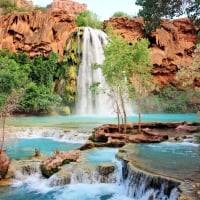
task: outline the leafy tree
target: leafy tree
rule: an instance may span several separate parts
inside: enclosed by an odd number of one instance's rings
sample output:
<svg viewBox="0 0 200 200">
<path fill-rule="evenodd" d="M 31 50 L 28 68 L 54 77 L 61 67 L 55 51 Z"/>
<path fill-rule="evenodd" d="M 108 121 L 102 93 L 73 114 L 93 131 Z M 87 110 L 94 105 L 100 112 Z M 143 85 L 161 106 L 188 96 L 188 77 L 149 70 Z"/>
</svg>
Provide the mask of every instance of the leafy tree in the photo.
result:
<svg viewBox="0 0 200 200">
<path fill-rule="evenodd" d="M 55 53 L 51 53 L 48 58 L 44 58 L 43 56 L 36 56 L 33 60 L 32 64 L 31 65 L 31 70 L 30 75 L 29 75 L 31 80 L 39 85 L 42 84 L 49 88 L 52 88 L 54 75 L 55 71 L 57 67 L 58 58 L 56 54 Z"/>
<path fill-rule="evenodd" d="M 130 77 L 132 84 L 134 84 L 134 91 L 132 87 L 131 86 L 131 90 L 136 101 L 138 113 L 138 115 L 139 121 L 138 119 L 139 127 L 139 132 L 141 132 L 141 121 L 142 103 L 144 99 L 148 94 L 154 87 L 153 78 L 151 74 L 151 71 L 153 66 L 150 59 L 150 49 L 148 48 L 149 44 L 148 40 L 147 39 L 143 39 L 139 41 L 137 41 L 131 46 L 130 47 L 130 54 L 131 52 L 130 58 L 132 61 L 130 65 L 128 65 L 128 73 Z"/>
<path fill-rule="evenodd" d="M 98 18 L 98 16 L 94 13 L 90 11 L 85 11 L 81 12 L 78 16 L 77 15 L 75 20 L 77 25 L 77 26 L 81 27 L 81 26 L 85 27 L 86 26 L 92 27 L 93 28 L 102 29 L 102 23 Z"/>
<path fill-rule="evenodd" d="M 136 0 L 135 4 L 142 7 L 142 9 L 140 9 L 138 15 L 143 17 L 146 23 L 145 28 L 148 35 L 151 31 L 153 31 L 158 27 L 160 26 L 160 22 L 161 18 L 170 18 L 177 17 L 183 14 L 184 10 L 183 1 L 185 0 L 175 0 L 177 1 L 171 0 L 150 0 L 152 1 L 146 0 Z"/>
<path fill-rule="evenodd" d="M 118 117 L 118 126 L 119 122 L 120 116 L 123 116 L 124 132 L 126 132 L 126 104 L 126 100 L 130 97 L 134 97 L 137 103 L 139 116 L 139 126 L 141 119 L 141 101 L 144 96 L 150 88 L 149 85 L 151 78 L 150 74 L 151 70 L 151 63 L 149 57 L 148 41 L 145 39 L 139 41 L 135 41 L 132 45 L 123 39 L 120 35 L 115 32 L 111 31 L 109 32 L 110 38 L 109 44 L 105 46 L 104 51 L 105 55 L 105 59 L 101 67 L 104 76 L 107 84 L 108 84 L 109 94 L 112 98 L 114 107 Z M 140 127 L 138 131 L 141 131 Z"/>
<path fill-rule="evenodd" d="M 187 6 L 186 11 L 189 17 L 195 19 L 196 24 L 199 25 L 200 25 L 200 1 L 198 0 L 187 0 Z"/>
<path fill-rule="evenodd" d="M 129 61 L 127 55 L 129 48 L 128 44 L 119 34 L 115 33 L 111 30 L 109 30 L 110 41 L 109 42 L 105 47 L 104 49 L 105 59 L 102 65 L 101 66 L 102 71 L 106 81 L 106 84 L 108 84 L 108 89 L 107 91 L 113 102 L 113 106 L 118 118 L 118 128 L 120 132 L 120 120 L 122 116 L 122 121 L 124 125 L 124 132 L 126 132 L 126 126 L 127 120 L 125 102 L 128 97 L 128 87 L 129 81 L 127 80 L 126 67 L 129 63 L 127 62 Z"/>
<path fill-rule="evenodd" d="M 37 86 L 37 84 L 33 82 L 30 82 L 26 87 L 24 93 L 24 94 L 21 98 L 20 104 L 19 106 L 21 111 L 28 113 L 37 113 L 35 114 L 42 113 L 47 113 L 50 111 L 51 107 L 58 104 L 61 100 L 59 96 L 54 94 L 52 94 L 51 88 L 48 88 L 43 85 L 41 85 Z"/>
</svg>

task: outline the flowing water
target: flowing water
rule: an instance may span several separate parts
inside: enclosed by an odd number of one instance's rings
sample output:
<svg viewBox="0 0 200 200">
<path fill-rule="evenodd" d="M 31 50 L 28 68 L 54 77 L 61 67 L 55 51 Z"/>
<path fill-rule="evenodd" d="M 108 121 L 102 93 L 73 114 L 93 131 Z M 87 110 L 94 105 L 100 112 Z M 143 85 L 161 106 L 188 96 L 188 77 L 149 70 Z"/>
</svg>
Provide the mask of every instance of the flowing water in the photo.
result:
<svg viewBox="0 0 200 200">
<path fill-rule="evenodd" d="M 161 179 L 159 186 L 154 183 L 158 182 L 157 178 L 150 176 L 143 172 L 137 170 L 133 171 L 123 167 L 122 163 L 115 159 L 118 149 L 108 148 L 102 148 L 84 152 L 84 164 L 77 168 L 78 170 L 73 171 L 71 180 L 67 180 L 63 177 L 65 172 L 71 169 L 70 165 L 63 169 L 59 178 L 55 175 L 48 179 L 42 177 L 39 167 L 39 163 L 33 163 L 24 171 L 18 171 L 15 175 L 12 185 L 8 187 L 0 187 L 0 200 L 9 200 L 14 199 L 19 200 L 23 200 L 27 199 L 32 200 L 55 199 L 60 200 L 64 199 L 69 200 L 126 200 L 132 199 L 133 200 L 177 200 L 178 192 L 175 185 L 171 184 Z M 13 118 L 9 119 L 9 124 L 27 124 L 28 127 L 20 128 L 16 128 L 16 134 L 22 138 L 18 140 L 19 147 L 17 151 L 10 152 L 11 157 L 18 159 L 32 155 L 33 150 L 36 146 L 41 149 L 41 153 L 50 154 L 58 148 L 63 148 L 63 150 L 67 150 L 76 148 L 86 141 L 87 137 L 91 134 L 91 128 L 99 123 L 111 122 L 115 122 L 116 118 L 103 118 L 70 116 L 72 117 L 41 117 Z M 162 168 L 167 175 L 171 176 L 178 171 L 186 169 L 198 170 L 199 163 L 198 146 L 190 143 L 162 143 L 160 144 L 152 144 L 136 145 L 133 149 L 136 154 L 130 154 L 142 165 L 138 166 L 148 171 L 154 169 L 154 173 L 159 174 Z M 113 163 L 117 166 L 115 171 L 106 183 L 102 182 L 97 171 L 92 172 L 88 174 L 80 169 L 86 165 L 95 166 L 103 163 Z M 147 114 L 142 117 L 147 121 L 196 121 L 198 115 L 194 114 L 178 115 Z M 59 129 L 60 123 L 66 123 L 64 128 Z M 137 116 L 131 116 L 129 119 L 136 121 Z M 83 126 L 90 130 L 84 131 L 79 130 Z M 38 128 L 38 124 L 45 126 L 42 128 Z M 177 163 L 168 164 L 172 161 Z M 192 170 L 188 175 L 193 174 Z M 72 122 L 74 126 L 70 126 Z M 48 141 L 48 145 L 44 144 Z M 29 127 L 32 123 L 32 128 Z"/>
<path fill-rule="evenodd" d="M 109 113 L 111 105 L 109 105 L 109 101 L 108 96 L 101 92 L 98 94 L 94 94 L 90 89 L 91 85 L 95 83 L 101 83 L 102 87 L 106 86 L 105 85 L 105 81 L 101 71 L 101 69 L 93 69 L 93 64 L 102 64 L 104 59 L 103 45 L 107 44 L 107 35 L 102 31 L 90 28 L 91 27 L 85 27 L 84 30 L 83 41 L 82 60 L 79 68 L 77 86 L 77 95 L 76 110 L 76 114 L 81 115 L 91 115 L 98 114 L 102 115 L 111 114 Z"/>
</svg>

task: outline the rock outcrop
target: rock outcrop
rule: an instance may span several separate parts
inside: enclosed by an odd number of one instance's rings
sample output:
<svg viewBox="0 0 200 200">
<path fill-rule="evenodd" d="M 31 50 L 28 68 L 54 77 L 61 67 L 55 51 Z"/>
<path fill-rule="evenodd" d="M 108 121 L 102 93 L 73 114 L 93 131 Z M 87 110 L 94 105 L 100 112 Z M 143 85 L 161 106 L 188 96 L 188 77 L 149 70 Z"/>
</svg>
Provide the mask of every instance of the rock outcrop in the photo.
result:
<svg viewBox="0 0 200 200">
<path fill-rule="evenodd" d="M 127 132 L 123 133 L 118 131 L 118 124 L 105 124 L 98 127 L 93 130 L 92 135 L 89 139 L 80 149 L 81 150 L 91 149 L 95 147 L 105 147 L 103 146 L 112 147 L 121 147 L 128 143 L 158 143 L 164 141 L 169 141 L 174 142 L 181 141 L 186 138 L 190 138 L 193 133 L 197 133 L 200 129 L 200 125 L 191 123 L 181 122 L 145 122 L 140 124 L 142 129 L 140 133 L 138 133 L 138 123 L 130 123 L 126 125 Z M 123 125 L 121 125 L 120 129 L 123 130 Z"/>
<path fill-rule="evenodd" d="M 16 5 L 16 6 L 20 8 L 24 8 L 29 9 L 34 7 L 34 5 L 32 1 L 33 0 L 13 0 L 13 1 Z"/>
<path fill-rule="evenodd" d="M 63 11 L 46 12 L 36 11 L 30 11 L 32 12 L 18 13 L 12 13 L 4 17 L 0 17 L 0 49 L 9 49 L 11 52 L 22 51 L 26 53 L 33 58 L 36 55 L 42 55 L 46 56 L 52 51 L 58 53 L 62 56 L 66 45 L 66 41 L 70 34 L 76 26 L 74 20 L 67 12 Z"/>
<path fill-rule="evenodd" d="M 68 164 L 70 162 L 75 162 L 80 156 L 80 151 L 78 150 L 73 150 L 75 151 L 64 152 L 60 151 L 54 152 L 56 153 L 52 156 L 51 156 L 42 162 L 41 167 L 42 174 L 47 177 L 49 177 L 60 170 L 60 167 L 64 164 Z"/>
<path fill-rule="evenodd" d="M 151 52 L 151 58 L 154 65 L 153 74 L 158 83 L 165 84 L 172 83 L 176 84 L 175 76 L 179 68 L 183 66 L 188 68 L 192 63 L 192 57 L 197 39 L 197 34 L 200 29 L 200 27 L 195 27 L 190 19 L 186 18 L 180 18 L 182 19 L 167 20 L 163 20 L 160 28 L 156 29 L 156 31 L 152 32 L 148 38 L 150 42 Z M 140 18 L 135 18 L 129 19 L 125 17 L 119 18 L 111 18 L 104 22 L 104 28 L 110 24 L 126 39 L 132 42 L 135 40 L 140 39 L 145 37 L 144 25 L 144 21 Z M 196 85 L 200 82 L 196 81 Z"/>
<path fill-rule="evenodd" d="M 87 4 L 80 4 L 80 3 L 69 0 L 53 0 L 53 2 L 47 6 L 49 8 L 53 10 L 59 11 L 57 10 L 63 10 L 72 15 L 76 15 L 86 10 L 87 10 Z"/>
<path fill-rule="evenodd" d="M 10 161 L 10 159 L 8 158 L 5 150 L 0 150 L 0 180 L 5 177 L 5 176 L 7 173 L 9 167 Z"/>
</svg>

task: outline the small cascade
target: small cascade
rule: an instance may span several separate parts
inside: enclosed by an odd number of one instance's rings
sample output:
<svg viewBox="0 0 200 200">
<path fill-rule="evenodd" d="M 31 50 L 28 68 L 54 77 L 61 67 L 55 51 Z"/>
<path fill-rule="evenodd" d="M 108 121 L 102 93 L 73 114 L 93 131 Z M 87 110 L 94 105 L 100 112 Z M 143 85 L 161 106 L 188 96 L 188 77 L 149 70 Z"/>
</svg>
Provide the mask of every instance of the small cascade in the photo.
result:
<svg viewBox="0 0 200 200">
<path fill-rule="evenodd" d="M 90 132 L 81 132 L 77 130 L 65 130 L 61 129 L 45 128 L 37 128 L 33 127 L 35 128 L 20 128 L 9 131 L 11 132 L 11 135 L 16 135 L 21 138 L 29 138 L 27 139 L 34 138 L 50 138 L 55 140 L 68 142 L 73 143 L 85 143 L 91 134 Z"/>
<path fill-rule="evenodd" d="M 93 69 L 93 64 L 97 63 L 98 64 L 102 64 L 104 59 L 103 45 L 107 44 L 107 36 L 102 30 L 93 29 L 89 27 L 85 27 L 84 30 L 83 40 L 82 59 L 81 63 L 79 67 L 78 77 L 77 84 L 77 95 L 76 110 L 76 114 L 81 115 L 101 115 L 112 114 L 112 107 L 110 101 L 108 97 L 105 93 L 101 92 L 94 94 L 90 89 L 91 85 L 95 83 L 101 83 L 101 85 L 104 89 L 105 82 L 104 78 L 102 74 L 101 69 Z"/>
<path fill-rule="evenodd" d="M 122 184 L 124 185 L 127 195 L 132 198 L 135 199 L 150 200 L 148 199 L 155 200 L 177 200 L 179 195 L 178 187 L 180 183 L 177 181 L 158 176 L 149 174 L 132 166 L 126 162 L 124 161 L 123 160 L 122 173 Z"/>
<path fill-rule="evenodd" d="M 57 173 L 50 177 L 49 182 L 51 186 L 60 186 L 72 184 L 88 184 L 107 183 L 116 183 L 117 181 L 117 168 L 114 164 L 110 163 L 112 164 L 101 164 L 96 166 L 90 165 L 81 166 L 77 165 L 78 166 L 74 168 L 66 167 L 68 168 L 63 168 Z"/>
<path fill-rule="evenodd" d="M 23 180 L 33 175 L 33 176 L 36 175 L 40 177 L 42 176 L 40 168 L 40 162 L 36 161 L 28 160 L 26 161 L 16 161 L 12 164 L 16 170 L 15 174 L 14 175 L 14 179 L 17 180 Z"/>
</svg>

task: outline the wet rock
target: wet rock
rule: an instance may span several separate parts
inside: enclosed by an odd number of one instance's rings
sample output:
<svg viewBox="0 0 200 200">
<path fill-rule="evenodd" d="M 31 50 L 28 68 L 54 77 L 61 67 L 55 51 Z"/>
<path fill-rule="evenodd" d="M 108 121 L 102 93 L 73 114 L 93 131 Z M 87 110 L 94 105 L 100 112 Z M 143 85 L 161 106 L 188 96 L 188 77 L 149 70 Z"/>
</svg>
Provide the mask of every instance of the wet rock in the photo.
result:
<svg viewBox="0 0 200 200">
<path fill-rule="evenodd" d="M 9 167 L 10 161 L 10 157 L 9 159 L 6 153 L 6 150 L 0 150 L 0 180 L 4 178 L 5 178 L 6 175 Z"/>
<path fill-rule="evenodd" d="M 42 162 L 41 167 L 42 174 L 47 177 L 53 176 L 52 175 L 60 170 L 60 168 L 63 164 L 67 164 L 71 162 L 75 162 L 80 156 L 80 152 L 79 150 L 76 150 L 67 152 L 60 151 L 56 151 L 53 156 L 51 156 Z"/>
<path fill-rule="evenodd" d="M 102 164 L 97 167 L 97 171 L 100 172 L 98 173 L 104 176 L 108 176 L 110 174 L 114 172 L 115 168 L 115 164 L 111 164 L 113 163 L 109 164 Z"/>
</svg>

